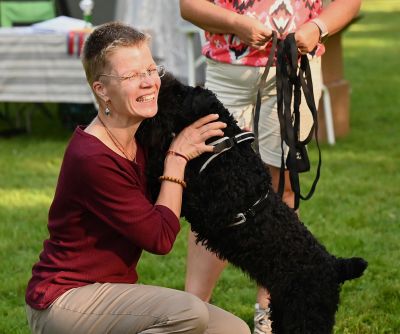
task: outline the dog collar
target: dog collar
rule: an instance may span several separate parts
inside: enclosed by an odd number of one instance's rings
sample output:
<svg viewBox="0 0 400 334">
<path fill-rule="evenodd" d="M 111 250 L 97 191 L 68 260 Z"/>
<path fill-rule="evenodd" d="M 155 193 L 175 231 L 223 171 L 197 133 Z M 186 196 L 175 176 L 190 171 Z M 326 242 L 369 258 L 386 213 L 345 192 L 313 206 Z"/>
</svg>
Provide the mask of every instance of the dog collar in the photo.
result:
<svg viewBox="0 0 400 334">
<path fill-rule="evenodd" d="M 266 206 L 267 202 L 266 200 L 269 194 L 269 190 L 268 190 L 265 196 L 259 199 L 248 209 L 244 212 L 239 213 L 235 216 L 235 220 L 232 224 L 225 226 L 227 227 L 231 227 L 243 224 L 247 221 L 247 219 L 255 217 L 258 211 L 262 209 Z"/>
<path fill-rule="evenodd" d="M 224 152 L 230 149 L 235 146 L 235 145 L 245 141 L 254 141 L 254 134 L 251 132 L 243 132 L 231 137 L 224 137 L 212 142 L 208 144 L 214 146 L 213 154 L 206 160 L 202 166 L 199 171 L 199 175 L 208 165 L 208 164 L 218 156 Z"/>
</svg>

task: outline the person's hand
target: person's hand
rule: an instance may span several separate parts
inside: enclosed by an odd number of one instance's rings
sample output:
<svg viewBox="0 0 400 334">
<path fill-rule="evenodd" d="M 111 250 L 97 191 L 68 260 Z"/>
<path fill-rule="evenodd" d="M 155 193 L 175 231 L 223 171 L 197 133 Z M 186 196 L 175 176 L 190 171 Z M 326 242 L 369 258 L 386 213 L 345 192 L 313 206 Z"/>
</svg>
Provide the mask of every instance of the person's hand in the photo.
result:
<svg viewBox="0 0 400 334">
<path fill-rule="evenodd" d="M 256 49 L 261 50 L 265 49 L 267 44 L 270 40 L 272 36 L 272 30 L 269 29 L 264 25 L 257 19 L 246 15 L 237 15 L 235 26 L 236 28 L 234 32 L 236 36 L 238 36 L 242 42 Z"/>
<path fill-rule="evenodd" d="M 225 133 L 221 130 L 226 127 L 226 123 L 216 121 L 220 115 L 216 114 L 210 114 L 199 119 L 192 124 L 183 129 L 174 139 L 171 144 L 169 149 L 183 155 L 188 158 L 188 160 L 195 158 L 205 152 L 212 152 L 214 147 L 210 145 L 206 145 L 205 141 L 214 136 L 221 136 Z"/>
<path fill-rule="evenodd" d="M 317 45 L 319 41 L 320 33 L 318 28 L 316 24 L 309 22 L 300 26 L 295 33 L 295 38 L 299 53 L 306 54 L 314 50 Z"/>
</svg>

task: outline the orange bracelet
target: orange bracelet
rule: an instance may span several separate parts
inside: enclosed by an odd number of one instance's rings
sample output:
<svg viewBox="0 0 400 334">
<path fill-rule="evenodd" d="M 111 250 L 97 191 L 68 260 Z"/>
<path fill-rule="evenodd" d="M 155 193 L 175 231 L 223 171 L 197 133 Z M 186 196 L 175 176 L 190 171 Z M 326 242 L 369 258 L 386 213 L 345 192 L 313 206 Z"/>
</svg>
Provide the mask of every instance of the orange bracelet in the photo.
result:
<svg viewBox="0 0 400 334">
<path fill-rule="evenodd" d="M 184 155 L 175 151 L 169 150 L 168 150 L 166 154 L 168 155 L 169 154 L 176 156 L 178 156 L 186 160 L 186 162 L 189 162 L 189 159 Z"/>
<path fill-rule="evenodd" d="M 162 176 L 159 177 L 159 181 L 166 181 L 173 182 L 179 184 L 184 188 L 186 188 L 186 184 L 187 185 L 185 181 L 178 178 L 171 177 L 162 175 Z"/>
</svg>

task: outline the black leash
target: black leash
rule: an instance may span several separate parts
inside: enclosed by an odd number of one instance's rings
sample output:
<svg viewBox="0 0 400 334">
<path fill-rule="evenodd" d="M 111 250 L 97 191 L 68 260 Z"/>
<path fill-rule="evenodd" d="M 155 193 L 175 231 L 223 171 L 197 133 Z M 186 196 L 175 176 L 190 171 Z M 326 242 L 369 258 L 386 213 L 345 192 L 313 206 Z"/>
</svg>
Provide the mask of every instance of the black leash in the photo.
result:
<svg viewBox="0 0 400 334">
<path fill-rule="evenodd" d="M 257 96 L 254 118 L 254 132 L 256 136 L 256 143 L 255 148 L 257 153 L 259 153 L 258 140 L 258 126 L 261 102 L 261 93 L 266 84 L 266 80 L 277 47 L 276 80 L 278 115 L 280 123 L 281 141 L 281 150 L 282 148 L 280 176 L 278 192 L 282 197 L 284 188 L 284 181 L 285 164 L 289 173 L 291 185 L 295 195 L 294 209 L 298 208 L 300 199 L 307 200 L 312 197 L 319 179 L 322 159 L 318 139 L 318 127 L 317 110 L 314 99 L 311 72 L 307 55 L 302 55 L 299 69 L 298 66 L 298 57 L 296 41 L 295 42 L 294 33 L 288 34 L 285 40 L 277 40 L 276 31 L 273 34 L 273 42 L 265 70 L 262 76 Z M 316 175 L 309 193 L 305 196 L 301 195 L 300 188 L 299 173 L 311 170 L 306 147 L 306 144 L 310 142 L 314 134 L 319 154 L 319 160 Z M 301 142 L 299 138 L 300 134 L 300 115 L 301 89 L 302 89 L 308 106 L 312 114 L 313 120 L 313 125 L 306 139 Z M 288 156 L 285 163 L 283 145 L 284 141 L 289 148 Z M 291 111 L 292 101 L 293 99 L 293 114 Z"/>
<path fill-rule="evenodd" d="M 258 126 L 260 113 L 261 99 L 262 91 L 266 85 L 266 81 L 271 66 L 272 66 L 275 54 L 277 43 L 277 34 L 274 30 L 272 33 L 272 44 L 265 69 L 263 74 L 260 80 L 257 96 L 254 115 L 254 133 L 255 137 L 254 146 L 255 151 L 259 154 L 259 144 L 258 137 L 259 139 L 258 133 L 259 135 Z"/>
</svg>

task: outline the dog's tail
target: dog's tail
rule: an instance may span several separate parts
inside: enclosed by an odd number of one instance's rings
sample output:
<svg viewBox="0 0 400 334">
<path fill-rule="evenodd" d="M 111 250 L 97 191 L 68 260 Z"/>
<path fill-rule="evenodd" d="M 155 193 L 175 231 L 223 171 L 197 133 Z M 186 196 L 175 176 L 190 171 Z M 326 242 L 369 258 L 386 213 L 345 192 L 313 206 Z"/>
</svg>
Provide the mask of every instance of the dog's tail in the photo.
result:
<svg viewBox="0 0 400 334">
<path fill-rule="evenodd" d="M 338 278 L 340 284 L 348 280 L 354 279 L 360 277 L 368 266 L 368 262 L 361 258 L 354 257 L 349 259 L 339 258 L 337 260 L 337 266 Z"/>
</svg>

